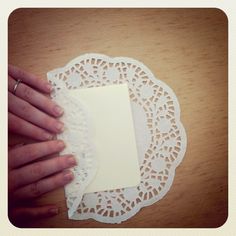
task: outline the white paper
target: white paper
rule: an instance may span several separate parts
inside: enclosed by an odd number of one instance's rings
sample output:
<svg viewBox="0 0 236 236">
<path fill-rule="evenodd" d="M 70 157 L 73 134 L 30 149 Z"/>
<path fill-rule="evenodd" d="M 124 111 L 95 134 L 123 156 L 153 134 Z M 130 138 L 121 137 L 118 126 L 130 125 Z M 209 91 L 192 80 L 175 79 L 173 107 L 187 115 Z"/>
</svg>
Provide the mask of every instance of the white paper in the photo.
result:
<svg viewBox="0 0 236 236">
<path fill-rule="evenodd" d="M 93 154 L 92 140 L 89 135 L 87 138 L 85 148 L 73 146 L 74 152 L 82 152 L 88 162 L 82 163 L 74 173 L 77 173 L 76 177 L 81 173 L 86 173 L 87 178 L 81 183 L 81 178 L 75 178 L 73 189 L 73 182 L 65 187 L 67 204 L 69 211 L 69 218 L 76 220 L 93 219 L 100 222 L 109 223 L 120 223 L 128 219 L 139 212 L 141 208 L 151 205 L 163 198 L 170 189 L 174 179 L 175 174 L 175 170 L 182 160 L 184 156 L 187 144 L 187 139 L 184 127 L 180 119 L 180 106 L 177 98 L 172 89 L 166 84 L 158 79 L 143 63 L 132 58 L 124 57 L 110 57 L 106 55 L 91 53 L 87 54 L 81 55 L 67 63 L 64 67 L 54 69 L 47 74 L 48 79 L 53 86 L 54 90 L 51 94 L 53 100 L 61 104 L 61 100 L 59 95 L 62 91 L 68 96 L 68 91 L 76 89 L 98 87 L 124 83 L 128 85 L 135 130 L 136 140 L 138 151 L 141 176 L 141 181 L 139 186 L 123 188 L 117 190 L 105 191 L 84 194 L 81 201 L 81 194 L 93 179 L 97 171 L 96 158 Z M 82 135 L 86 134 L 89 128 L 93 126 L 88 124 L 87 119 L 83 122 L 79 119 L 78 125 L 73 126 L 73 131 L 83 129 Z M 67 110 L 73 113 L 70 103 L 77 100 L 68 98 L 64 102 L 69 106 Z M 81 116 L 83 113 L 83 106 L 78 106 L 74 110 L 81 110 Z M 69 140 L 65 134 L 65 140 L 73 144 L 74 137 Z M 80 189 L 77 188 L 77 183 L 80 183 Z M 68 125 L 72 122 L 64 122 Z M 89 163 L 94 165 L 90 168 Z M 81 191 L 76 193 L 75 189 Z M 66 132 L 70 136 L 71 132 Z"/>
<path fill-rule="evenodd" d="M 138 156 L 135 138 L 134 128 L 129 97 L 128 88 L 126 84 L 121 85 L 116 85 L 68 91 L 69 95 L 78 100 L 86 107 L 92 124 L 92 132 L 91 137 L 95 146 L 95 153 L 98 164 L 98 169 L 94 179 L 89 185 L 85 191 L 87 193 L 114 189 L 135 186 L 140 183 L 140 173 L 138 161 Z"/>
</svg>

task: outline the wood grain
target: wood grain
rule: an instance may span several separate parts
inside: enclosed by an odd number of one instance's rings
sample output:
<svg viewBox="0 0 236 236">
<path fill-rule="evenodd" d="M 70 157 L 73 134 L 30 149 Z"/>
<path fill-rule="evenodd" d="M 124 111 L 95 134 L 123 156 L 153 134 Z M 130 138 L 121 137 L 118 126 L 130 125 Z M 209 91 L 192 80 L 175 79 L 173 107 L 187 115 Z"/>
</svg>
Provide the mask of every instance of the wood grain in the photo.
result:
<svg viewBox="0 0 236 236">
<path fill-rule="evenodd" d="M 171 189 L 163 199 L 151 206 L 141 209 L 139 213 L 130 219 L 120 224 L 106 224 L 97 222 L 93 220 L 77 221 L 68 220 L 67 216 L 63 189 L 59 189 L 42 197 L 37 203 L 50 203 L 55 202 L 59 205 L 61 210 L 59 215 L 55 217 L 27 223 L 25 227 L 136 227 L 219 227 L 226 221 L 228 204 L 227 186 L 228 176 L 228 126 L 227 121 L 228 109 L 227 104 L 228 94 L 227 55 L 228 25 L 227 18 L 224 13 L 217 9 L 19 9 L 12 13 L 9 19 L 9 62 L 38 75 L 45 78 L 46 72 L 57 67 L 63 66 L 69 61 L 79 55 L 90 52 L 101 53 L 111 56 L 125 56 L 134 58 L 143 62 L 158 78 L 166 83 L 175 91 L 181 106 L 181 119 L 186 129 L 188 140 L 188 144 L 185 158 L 176 171 L 176 175 Z"/>
</svg>

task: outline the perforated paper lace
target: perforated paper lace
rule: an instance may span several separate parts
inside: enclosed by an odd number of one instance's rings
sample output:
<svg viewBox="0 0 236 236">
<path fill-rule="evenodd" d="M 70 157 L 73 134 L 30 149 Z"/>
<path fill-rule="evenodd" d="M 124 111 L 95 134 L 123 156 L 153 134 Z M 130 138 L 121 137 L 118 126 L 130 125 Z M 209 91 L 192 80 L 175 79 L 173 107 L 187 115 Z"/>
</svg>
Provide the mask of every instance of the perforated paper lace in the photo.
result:
<svg viewBox="0 0 236 236">
<path fill-rule="evenodd" d="M 133 187 L 93 193 L 84 194 L 79 206 L 70 218 L 80 220 L 91 218 L 101 222 L 112 223 L 119 223 L 126 220 L 136 214 L 142 207 L 150 205 L 158 201 L 167 193 L 171 186 L 175 175 L 175 169 L 180 163 L 184 155 L 186 148 L 186 136 L 184 128 L 180 121 L 180 108 L 176 97 L 172 90 L 163 82 L 155 78 L 149 69 L 139 61 L 130 58 L 122 57 L 111 58 L 107 56 L 99 54 L 85 54 L 71 61 L 63 68 L 56 69 L 48 73 L 48 80 L 54 85 L 55 91 L 53 95 L 54 100 L 59 92 L 82 87 L 85 88 L 125 83 L 128 84 L 133 116 L 135 129 L 141 175 L 141 184 L 137 187 Z M 76 183 L 73 188 L 73 193 L 66 191 L 67 203 L 69 209 L 77 197 L 79 197 L 80 190 L 76 191 Z M 89 150 L 84 150 L 84 155 L 88 155 L 91 160 L 93 159 Z M 65 139 L 69 139 L 69 136 L 64 136 Z M 77 144 L 80 145 L 79 139 Z"/>
<path fill-rule="evenodd" d="M 69 184 L 65 186 L 65 190 L 67 198 L 68 214 L 70 219 L 74 214 L 81 201 L 84 192 L 89 183 L 91 182 L 95 175 L 97 170 L 97 160 L 94 154 L 94 148 L 92 140 L 90 137 L 90 133 L 92 132 L 90 128 L 89 120 L 86 109 L 81 102 L 70 97 L 66 90 L 61 89 L 60 92 L 53 92 L 52 96 L 54 100 L 58 101 L 65 111 L 61 119 L 65 125 L 65 129 L 64 132 L 58 135 L 58 138 L 64 140 L 66 144 L 66 148 L 60 154 L 72 154 L 76 157 L 79 164 L 72 168 L 71 169 L 74 175 L 74 180 Z"/>
</svg>

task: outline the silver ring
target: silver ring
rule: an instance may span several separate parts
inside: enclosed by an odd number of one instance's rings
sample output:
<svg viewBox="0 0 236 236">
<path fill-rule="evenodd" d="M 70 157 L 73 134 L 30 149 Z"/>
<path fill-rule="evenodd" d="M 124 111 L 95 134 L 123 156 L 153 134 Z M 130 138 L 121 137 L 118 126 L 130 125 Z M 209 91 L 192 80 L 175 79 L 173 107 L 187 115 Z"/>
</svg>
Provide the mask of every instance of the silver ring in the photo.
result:
<svg viewBox="0 0 236 236">
<path fill-rule="evenodd" d="M 18 85 L 20 84 L 22 80 L 18 79 L 15 84 L 13 90 L 13 94 L 15 95 Z"/>
</svg>

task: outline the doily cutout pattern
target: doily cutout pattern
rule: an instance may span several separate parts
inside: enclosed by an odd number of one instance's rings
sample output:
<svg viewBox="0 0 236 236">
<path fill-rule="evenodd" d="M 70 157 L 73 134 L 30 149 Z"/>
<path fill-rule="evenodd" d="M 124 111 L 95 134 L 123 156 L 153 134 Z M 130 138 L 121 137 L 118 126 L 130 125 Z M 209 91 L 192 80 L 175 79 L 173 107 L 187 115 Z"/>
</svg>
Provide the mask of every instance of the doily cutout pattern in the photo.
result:
<svg viewBox="0 0 236 236">
<path fill-rule="evenodd" d="M 55 90 L 64 90 L 80 88 L 85 88 L 126 83 L 128 84 L 134 122 L 136 139 L 139 157 L 139 161 L 141 174 L 141 182 L 139 186 L 135 187 L 85 194 L 79 206 L 72 219 L 79 220 L 87 219 L 91 218 L 101 222 L 110 223 L 120 223 L 128 219 L 134 215 L 143 207 L 148 206 L 158 201 L 167 193 L 171 186 L 174 178 L 176 168 L 182 160 L 186 149 L 187 141 L 185 130 L 180 120 L 180 108 L 176 97 L 173 91 L 164 83 L 156 78 L 148 68 L 140 62 L 131 58 L 123 57 L 119 57 L 111 58 L 104 55 L 91 53 L 80 56 L 70 62 L 63 68 L 56 69 L 48 73 L 49 80 L 53 83 Z"/>
<path fill-rule="evenodd" d="M 64 113 L 60 120 L 65 124 L 65 128 L 62 133 L 57 135 L 57 138 L 63 140 L 66 145 L 65 149 L 60 154 L 71 154 L 75 156 L 76 160 L 79 164 L 74 167 L 70 168 L 74 175 L 73 181 L 69 184 L 65 186 L 66 198 L 68 210 L 68 217 L 72 218 L 78 207 L 81 201 L 84 192 L 86 188 L 93 179 L 97 171 L 98 165 L 95 153 L 93 142 L 91 135 L 92 132 L 91 127 L 90 117 L 88 117 L 88 112 L 83 104 L 77 98 L 75 101 L 74 97 L 69 94 L 67 90 L 60 89 L 53 92 L 52 95 L 52 99 L 59 103 L 64 109 Z M 53 84 L 52 81 L 48 80 Z"/>
</svg>

